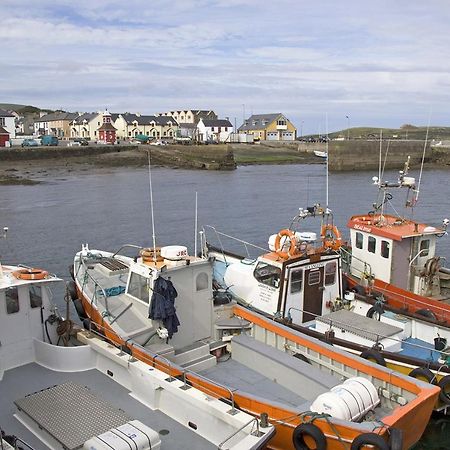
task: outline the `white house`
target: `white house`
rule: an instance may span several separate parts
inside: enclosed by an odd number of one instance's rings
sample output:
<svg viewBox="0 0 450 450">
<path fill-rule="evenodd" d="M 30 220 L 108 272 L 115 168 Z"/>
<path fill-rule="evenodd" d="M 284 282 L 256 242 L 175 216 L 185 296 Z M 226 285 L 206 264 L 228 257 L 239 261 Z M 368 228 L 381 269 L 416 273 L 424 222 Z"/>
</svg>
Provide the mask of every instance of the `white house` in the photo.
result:
<svg viewBox="0 0 450 450">
<path fill-rule="evenodd" d="M 0 127 L 4 128 L 9 134 L 10 139 L 12 139 L 16 137 L 15 117 L 14 114 L 2 109 L 0 109 Z"/>
<path fill-rule="evenodd" d="M 201 118 L 197 125 L 197 137 L 198 141 L 203 142 L 230 142 L 230 135 L 234 132 L 233 127 L 230 121 L 226 119 L 218 119 L 210 120 Z"/>
<path fill-rule="evenodd" d="M 114 121 L 114 125 L 117 130 L 117 137 L 123 139 L 130 139 L 136 136 L 141 135 L 156 139 L 173 139 L 177 134 L 178 124 L 174 118 L 170 116 L 159 116 L 125 113 L 118 116 L 117 120 Z"/>
</svg>

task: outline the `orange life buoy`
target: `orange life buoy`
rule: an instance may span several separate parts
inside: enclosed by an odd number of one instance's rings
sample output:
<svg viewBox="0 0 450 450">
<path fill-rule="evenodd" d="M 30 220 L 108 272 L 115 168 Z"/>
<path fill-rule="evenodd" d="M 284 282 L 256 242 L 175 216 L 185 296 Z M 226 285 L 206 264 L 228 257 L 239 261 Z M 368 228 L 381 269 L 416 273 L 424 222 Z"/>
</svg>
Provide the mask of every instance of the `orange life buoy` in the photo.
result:
<svg viewBox="0 0 450 450">
<path fill-rule="evenodd" d="M 295 234 L 291 230 L 287 229 L 282 229 L 277 235 L 275 239 L 275 243 L 274 245 L 275 251 L 282 259 L 287 259 L 294 255 L 296 251 L 296 243 Z M 284 237 L 289 238 L 290 242 L 289 248 L 287 252 L 282 251 L 285 243 L 281 244 L 281 238 Z"/>
<path fill-rule="evenodd" d="M 321 237 L 323 244 L 326 249 L 338 250 L 342 245 L 342 241 L 341 234 L 337 227 L 331 224 L 324 224 L 321 229 Z M 329 236 L 330 232 L 332 235 L 332 237 Z"/>
<path fill-rule="evenodd" d="M 143 262 L 151 262 L 155 261 L 160 262 L 164 260 L 161 256 L 161 247 L 157 247 L 153 248 L 154 247 L 150 248 L 144 248 L 140 251 L 140 255 L 142 258 Z"/>
<path fill-rule="evenodd" d="M 13 274 L 17 279 L 28 280 L 41 280 L 47 278 L 48 274 L 48 272 L 40 269 L 32 268 L 30 269 L 24 268 L 13 272 Z"/>
</svg>

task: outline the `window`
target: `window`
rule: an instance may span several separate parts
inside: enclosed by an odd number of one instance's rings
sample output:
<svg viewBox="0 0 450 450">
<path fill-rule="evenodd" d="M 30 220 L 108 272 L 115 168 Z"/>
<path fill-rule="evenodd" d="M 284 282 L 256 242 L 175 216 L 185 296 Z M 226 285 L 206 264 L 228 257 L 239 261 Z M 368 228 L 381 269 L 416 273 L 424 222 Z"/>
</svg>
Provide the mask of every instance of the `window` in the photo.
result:
<svg viewBox="0 0 450 450">
<path fill-rule="evenodd" d="M 325 278 L 324 282 L 325 286 L 331 285 L 335 283 L 336 277 L 336 261 L 332 261 L 332 262 L 327 263 L 325 267 Z"/>
<path fill-rule="evenodd" d="M 356 248 L 361 249 L 363 248 L 363 234 L 359 232 L 356 232 L 356 243 L 355 241 Z"/>
<path fill-rule="evenodd" d="M 98 122 L 98 126 L 100 126 L 100 122 Z"/>
<path fill-rule="evenodd" d="M 422 240 L 420 244 L 420 249 L 418 250 L 422 253 L 420 253 L 420 257 L 428 256 L 429 254 L 430 240 L 428 239 L 424 239 L 426 240 Z"/>
<path fill-rule="evenodd" d="M 227 132 L 228 131 L 228 127 L 224 127 L 224 131 Z"/>
<path fill-rule="evenodd" d="M 384 258 L 389 258 L 390 254 L 390 244 L 388 241 L 382 240 L 381 241 L 381 256 Z"/>
<path fill-rule="evenodd" d="M 5 126 L 5 118 L 0 118 L 0 126 Z"/>
<path fill-rule="evenodd" d="M 41 286 L 32 285 L 29 289 L 30 301 L 30 307 L 33 308 L 38 308 L 42 307 L 42 290 Z"/>
<path fill-rule="evenodd" d="M 368 239 L 368 246 L 367 248 L 369 252 L 374 253 L 375 253 L 376 245 L 376 238 L 372 236 L 369 236 Z"/>
<path fill-rule="evenodd" d="M 132 135 L 131 130 L 129 133 L 128 131 L 128 136 L 131 137 L 131 133 Z"/>
<path fill-rule="evenodd" d="M 5 289 L 5 294 L 6 302 L 7 314 L 13 314 L 19 312 L 19 308 L 18 289 L 17 287 L 9 287 Z"/>
<path fill-rule="evenodd" d="M 259 282 L 272 287 L 279 287 L 279 281 L 280 277 L 281 269 L 263 262 L 259 262 L 254 272 L 254 276 Z"/>
<path fill-rule="evenodd" d="M 208 276 L 206 273 L 202 272 L 203 273 L 198 274 L 196 278 L 196 291 L 199 291 L 204 290 L 208 288 Z"/>
<path fill-rule="evenodd" d="M 277 125 L 286 125 L 286 120 L 284 119 L 278 119 L 277 121 Z"/>
<path fill-rule="evenodd" d="M 149 303 L 149 290 L 147 286 L 147 279 L 139 274 L 133 273 L 132 272 L 128 288 L 128 294 L 146 303 Z"/>
<path fill-rule="evenodd" d="M 290 289 L 290 294 L 294 293 L 299 292 L 302 290 L 303 275 L 303 269 L 292 270 L 291 274 Z"/>
<path fill-rule="evenodd" d="M 315 285 L 320 283 L 321 279 L 319 270 L 313 270 L 315 271 L 310 271 L 308 275 L 308 285 L 311 286 Z"/>
</svg>

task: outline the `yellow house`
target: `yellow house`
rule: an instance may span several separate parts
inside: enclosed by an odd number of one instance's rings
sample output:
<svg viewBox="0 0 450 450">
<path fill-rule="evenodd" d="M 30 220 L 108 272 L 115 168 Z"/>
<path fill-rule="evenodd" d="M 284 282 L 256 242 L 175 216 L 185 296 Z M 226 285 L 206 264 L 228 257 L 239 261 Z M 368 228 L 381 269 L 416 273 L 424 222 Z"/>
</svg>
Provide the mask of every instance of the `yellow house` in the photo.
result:
<svg viewBox="0 0 450 450">
<path fill-rule="evenodd" d="M 261 114 L 253 115 L 244 121 L 244 124 L 238 129 L 239 133 L 252 134 L 255 140 L 284 141 L 294 141 L 296 138 L 296 134 L 297 130 L 293 124 L 281 113 L 274 113 L 270 114 Z"/>
</svg>

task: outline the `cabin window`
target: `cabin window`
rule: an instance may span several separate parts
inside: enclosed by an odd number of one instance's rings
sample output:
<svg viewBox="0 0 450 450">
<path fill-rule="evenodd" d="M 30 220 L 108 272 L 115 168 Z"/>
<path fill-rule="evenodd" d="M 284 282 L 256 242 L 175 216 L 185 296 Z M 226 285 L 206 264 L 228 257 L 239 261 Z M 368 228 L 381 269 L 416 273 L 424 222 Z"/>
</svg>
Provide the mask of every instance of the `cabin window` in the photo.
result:
<svg viewBox="0 0 450 450">
<path fill-rule="evenodd" d="M 430 240 L 428 239 L 424 240 L 422 240 L 420 244 L 420 250 L 419 248 L 420 253 L 420 257 L 428 256 L 429 254 Z"/>
<path fill-rule="evenodd" d="M 326 286 L 334 284 L 336 279 L 336 261 L 332 261 L 332 262 L 327 263 L 325 267 L 325 278 L 324 283 Z"/>
<path fill-rule="evenodd" d="M 42 307 L 42 290 L 41 286 L 32 285 L 29 289 L 30 303 L 30 307 L 33 308 L 38 308 Z"/>
<path fill-rule="evenodd" d="M 388 241 L 382 240 L 381 241 L 381 256 L 384 258 L 389 258 L 390 254 L 390 244 Z"/>
<path fill-rule="evenodd" d="M 292 270 L 291 274 L 290 289 L 290 293 L 294 293 L 299 292 L 302 290 L 303 277 L 303 269 Z"/>
<path fill-rule="evenodd" d="M 259 282 L 272 287 L 278 288 L 279 284 L 281 269 L 263 262 L 259 262 L 254 272 L 254 276 Z"/>
<path fill-rule="evenodd" d="M 147 278 L 144 277 L 136 273 L 132 273 L 130 279 L 127 293 L 132 296 L 146 303 L 149 303 L 149 290 L 147 284 Z"/>
<path fill-rule="evenodd" d="M 315 285 L 320 283 L 320 271 L 318 270 L 313 270 L 315 271 L 310 271 L 308 275 L 308 285 L 311 286 Z"/>
<path fill-rule="evenodd" d="M 199 291 L 204 290 L 208 288 L 208 276 L 206 273 L 202 272 L 203 273 L 198 274 L 196 278 L 196 291 Z"/>
<path fill-rule="evenodd" d="M 372 253 L 375 253 L 376 243 L 376 238 L 372 237 L 374 236 L 369 236 L 368 239 L 368 245 L 367 250 Z"/>
<path fill-rule="evenodd" d="M 9 287 L 5 289 L 5 294 L 6 302 L 7 314 L 13 314 L 19 312 L 19 307 L 18 288 L 16 287 Z"/>
<path fill-rule="evenodd" d="M 355 241 L 356 248 L 361 249 L 363 248 L 363 234 L 359 232 L 356 232 L 356 243 Z"/>
</svg>

